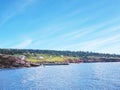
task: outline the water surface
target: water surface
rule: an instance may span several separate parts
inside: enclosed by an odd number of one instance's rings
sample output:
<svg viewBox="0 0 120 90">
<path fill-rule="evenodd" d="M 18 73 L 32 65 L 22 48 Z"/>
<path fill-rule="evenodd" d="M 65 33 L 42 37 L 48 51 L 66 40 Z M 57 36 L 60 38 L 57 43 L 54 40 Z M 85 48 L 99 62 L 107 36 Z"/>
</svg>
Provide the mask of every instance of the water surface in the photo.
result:
<svg viewBox="0 0 120 90">
<path fill-rule="evenodd" d="M 120 63 L 82 63 L 78 64 L 74 64 L 57 66 L 47 66 L 43 67 L 43 66 L 31 68 L 12 69 L 0 69 L 0 90 L 120 90 Z"/>
</svg>

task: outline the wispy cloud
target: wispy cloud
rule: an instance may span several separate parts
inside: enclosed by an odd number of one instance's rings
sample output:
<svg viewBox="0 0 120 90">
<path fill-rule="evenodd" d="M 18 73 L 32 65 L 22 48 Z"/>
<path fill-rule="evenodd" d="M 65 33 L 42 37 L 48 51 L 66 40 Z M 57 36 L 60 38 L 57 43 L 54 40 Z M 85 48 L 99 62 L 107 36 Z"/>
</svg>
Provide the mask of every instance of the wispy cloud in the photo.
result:
<svg viewBox="0 0 120 90">
<path fill-rule="evenodd" d="M 30 45 L 32 44 L 32 39 L 28 39 L 26 40 L 25 40 L 18 44 L 14 46 L 11 47 L 14 48 L 18 48 L 23 49 L 21 48 L 26 48 Z"/>
<path fill-rule="evenodd" d="M 18 11 L 19 12 L 24 10 L 29 6 L 35 2 L 37 0 L 27 0 L 22 3 L 19 3 L 21 4 L 17 7 Z"/>
<path fill-rule="evenodd" d="M 77 40 L 77 42 L 79 38 L 81 41 L 82 38 L 89 37 L 90 39 L 91 35 L 96 34 L 93 36 L 100 36 L 101 34 L 102 38 L 105 34 L 106 33 L 112 33 L 119 30 L 120 28 L 120 26 L 114 26 L 110 25 L 112 24 L 119 21 L 118 17 L 117 19 L 113 20 L 107 21 L 103 23 L 98 24 L 83 28 L 77 29 L 79 30 L 75 30 L 73 31 L 72 29 L 72 32 L 64 33 L 62 33 L 62 34 L 55 37 L 56 38 L 51 39 L 51 41 L 55 41 L 54 45 L 56 42 L 56 44 L 61 42 L 66 43 L 64 41 L 68 40 L 66 41 L 68 42 L 69 41 L 73 41 Z M 108 26 L 110 27 L 105 27 Z"/>
<path fill-rule="evenodd" d="M 104 38 L 103 37 L 96 39 L 87 41 L 74 44 L 70 45 L 68 45 L 61 47 L 57 47 L 61 49 L 62 49 L 62 48 L 67 50 L 68 49 L 77 50 L 90 51 L 98 51 L 96 50 L 100 51 L 101 50 L 97 50 L 104 47 L 104 48 L 108 48 L 106 47 L 112 44 L 113 48 L 114 47 L 114 43 L 118 43 L 117 44 L 120 42 L 119 37 L 120 39 L 120 35 L 118 33 L 116 36 L 112 36 Z M 108 49 L 105 49 L 102 51 L 106 52 L 108 51 L 103 51 Z M 112 47 L 111 48 L 112 50 Z M 115 48 L 114 49 L 115 51 Z"/>
<path fill-rule="evenodd" d="M 12 4 L 8 10 L 8 6 L 5 6 L 6 10 L 1 11 L 0 20 L 1 32 L 4 33 L 8 38 L 1 40 L 1 43 L 5 40 L 8 42 L 0 45 L 4 47 L 12 46 L 14 48 L 30 48 L 48 49 L 69 50 L 74 50 L 95 51 L 101 51 L 101 52 L 109 50 L 118 51 L 115 49 L 119 48 L 119 44 L 120 40 L 119 41 L 120 35 L 119 36 L 120 30 L 120 19 L 119 15 L 120 13 L 118 13 L 119 10 L 115 7 L 116 3 L 108 5 L 109 0 L 101 1 L 94 1 L 86 2 L 81 0 L 73 1 L 68 2 L 68 3 L 64 2 L 64 0 L 56 2 L 51 1 L 47 0 L 48 1 L 42 0 L 38 0 L 38 2 L 34 8 L 34 2 L 36 2 L 36 0 L 22 0 L 18 1 L 14 1 L 7 4 Z M 15 37 L 10 37 L 15 34 L 17 35 L 15 41 L 10 41 Z M 7 29 L 10 31 L 6 34 Z M 4 35 L 0 37 L 4 39 Z M 110 48 L 114 47 L 114 50 Z M 115 12 L 111 14 L 110 15 L 111 12 Z M 28 9 L 33 8 L 30 10 Z M 52 3 L 53 5 L 50 4 Z M 47 5 L 48 7 L 45 6 Z M 109 44 L 109 49 L 108 47 Z"/>
<path fill-rule="evenodd" d="M 0 23 L 0 26 L 4 25 L 5 23 L 18 14 L 23 11 L 36 0 L 26 0 L 22 3 L 18 3 L 20 4 L 14 6 L 14 5 L 10 7 L 14 7 L 12 8 L 11 8 L 4 12 L 2 16 L 3 19 L 2 20 Z M 14 9 L 15 7 L 15 11 Z"/>
<path fill-rule="evenodd" d="M 13 13 L 5 14 L 3 16 L 4 19 L 0 22 L 0 26 L 4 25 L 6 22 L 14 16 L 15 16 L 15 12 L 11 12 Z"/>
<path fill-rule="evenodd" d="M 118 54 L 120 53 L 120 48 L 119 50 L 120 46 L 119 43 L 117 43 L 111 46 L 112 45 L 110 45 L 104 48 L 104 47 L 97 50 L 100 52 L 105 53 Z M 119 40 L 119 42 L 120 42 L 120 41 Z"/>
<path fill-rule="evenodd" d="M 92 25 L 88 27 L 83 28 L 79 29 L 79 31 L 77 32 L 77 34 L 74 34 L 74 32 L 73 32 L 73 36 L 72 39 L 76 39 L 86 35 L 88 34 L 90 35 L 90 34 L 96 33 L 96 31 L 100 33 L 104 33 L 108 31 L 110 32 L 117 31 L 120 27 L 119 26 L 116 27 L 115 25 L 114 27 L 111 24 L 114 24 L 115 22 L 119 22 L 120 21 L 120 18 L 117 18 L 113 20 L 107 21 L 106 22 L 103 22 L 95 25 Z M 106 27 L 106 26 L 109 26 L 109 27 Z M 104 28 L 105 27 L 105 28 Z"/>
</svg>

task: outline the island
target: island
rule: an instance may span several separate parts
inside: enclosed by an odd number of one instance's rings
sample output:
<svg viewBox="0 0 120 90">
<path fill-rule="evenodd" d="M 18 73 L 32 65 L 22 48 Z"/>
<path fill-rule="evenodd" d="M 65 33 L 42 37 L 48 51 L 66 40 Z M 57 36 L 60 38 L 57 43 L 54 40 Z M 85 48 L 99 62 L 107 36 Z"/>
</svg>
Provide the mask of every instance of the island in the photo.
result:
<svg viewBox="0 0 120 90">
<path fill-rule="evenodd" d="M 75 51 L 63 51 L 47 50 L 41 50 L 25 49 L 0 49 L 0 68 L 11 68 L 28 67 L 34 67 L 42 65 L 52 65 L 50 66 L 57 65 L 69 65 L 71 63 L 89 63 L 106 62 L 120 62 L 120 55 L 112 54 L 95 53 L 91 52 Z"/>
</svg>

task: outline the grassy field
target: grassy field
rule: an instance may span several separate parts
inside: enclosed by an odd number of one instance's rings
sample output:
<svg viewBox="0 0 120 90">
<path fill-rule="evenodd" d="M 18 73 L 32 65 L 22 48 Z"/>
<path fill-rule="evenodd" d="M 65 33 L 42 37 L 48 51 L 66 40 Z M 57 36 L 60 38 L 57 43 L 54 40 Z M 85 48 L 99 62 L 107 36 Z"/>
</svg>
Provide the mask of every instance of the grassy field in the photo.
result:
<svg viewBox="0 0 120 90">
<path fill-rule="evenodd" d="M 31 56 L 27 58 L 27 61 L 32 62 L 36 62 L 34 63 L 39 62 L 64 62 L 70 57 L 57 56 L 53 56 L 44 54 L 40 54 L 38 55 L 35 57 L 36 56 Z M 43 59 L 39 59 L 36 57 L 40 56 L 44 58 Z"/>
<path fill-rule="evenodd" d="M 26 60 L 30 62 L 36 63 L 43 62 L 65 62 L 69 59 L 79 59 L 76 57 L 74 57 L 62 56 L 63 55 L 59 56 L 54 55 L 42 54 L 38 54 L 34 55 L 30 54 L 28 55 L 24 55 L 26 56 Z M 19 57 L 19 54 L 15 54 L 15 56 Z M 38 57 L 43 57 L 43 59 L 38 59 Z"/>
</svg>

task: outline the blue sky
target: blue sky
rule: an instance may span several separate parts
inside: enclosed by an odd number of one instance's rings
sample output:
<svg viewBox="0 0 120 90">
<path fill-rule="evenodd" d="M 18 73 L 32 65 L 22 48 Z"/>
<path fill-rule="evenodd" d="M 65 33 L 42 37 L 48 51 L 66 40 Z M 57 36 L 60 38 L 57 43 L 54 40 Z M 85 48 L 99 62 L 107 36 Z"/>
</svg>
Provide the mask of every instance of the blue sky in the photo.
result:
<svg viewBox="0 0 120 90">
<path fill-rule="evenodd" d="M 0 0 L 0 48 L 6 48 L 39 49 L 61 50 L 81 51 L 89 51 L 105 53 L 113 53 L 120 54 L 120 0 Z"/>
</svg>

